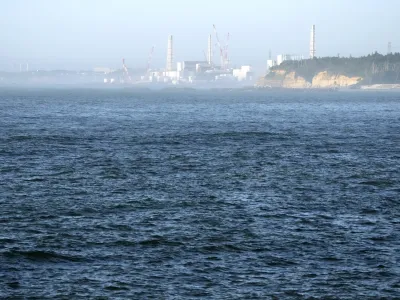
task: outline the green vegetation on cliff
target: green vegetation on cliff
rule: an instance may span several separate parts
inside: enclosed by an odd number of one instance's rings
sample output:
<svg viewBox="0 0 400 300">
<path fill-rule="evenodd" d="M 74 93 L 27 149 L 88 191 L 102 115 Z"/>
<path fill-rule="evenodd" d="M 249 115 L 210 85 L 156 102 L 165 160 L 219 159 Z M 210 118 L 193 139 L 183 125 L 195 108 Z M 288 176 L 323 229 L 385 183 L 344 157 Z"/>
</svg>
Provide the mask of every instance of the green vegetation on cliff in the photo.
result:
<svg viewBox="0 0 400 300">
<path fill-rule="evenodd" d="M 328 57 L 309 59 L 298 61 L 284 61 L 281 65 L 271 68 L 271 72 L 264 78 L 269 79 L 279 79 L 283 76 L 276 71 L 281 70 L 287 73 L 291 72 L 295 72 L 297 76 L 301 76 L 309 82 L 311 82 L 314 76 L 321 72 L 327 72 L 333 75 L 342 75 L 350 77 L 359 77 L 363 78 L 362 84 L 367 84 L 386 83 L 391 84 L 400 83 L 400 53 L 397 53 L 385 55 L 375 53 L 370 55 L 356 58 L 350 57 Z"/>
</svg>

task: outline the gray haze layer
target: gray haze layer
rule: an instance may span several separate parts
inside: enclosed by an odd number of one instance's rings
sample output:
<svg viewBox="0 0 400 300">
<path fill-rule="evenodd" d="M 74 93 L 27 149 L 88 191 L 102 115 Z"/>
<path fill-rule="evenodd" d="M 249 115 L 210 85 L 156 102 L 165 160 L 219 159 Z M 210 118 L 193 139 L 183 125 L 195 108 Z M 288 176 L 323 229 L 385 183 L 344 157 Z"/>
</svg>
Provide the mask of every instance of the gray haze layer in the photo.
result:
<svg viewBox="0 0 400 300">
<path fill-rule="evenodd" d="M 125 57 L 131 67 L 145 67 L 150 47 L 156 46 L 153 60 L 155 68 L 165 66 L 167 35 L 174 34 L 175 50 L 174 56 L 176 60 L 200 60 L 204 58 L 203 52 L 207 46 L 207 36 L 212 33 L 212 24 L 216 24 L 222 41 L 230 31 L 230 56 L 233 64 L 252 64 L 255 68 L 259 67 L 264 68 L 268 55 L 268 50 L 272 49 L 273 55 L 281 53 L 308 55 L 309 33 L 312 23 L 317 25 L 317 56 L 335 55 L 340 54 L 358 56 L 376 51 L 386 53 L 388 41 L 392 41 L 392 51 L 400 51 L 400 37 L 397 32 L 400 25 L 398 14 L 400 3 L 396 0 L 371 1 L 329 0 L 325 1 L 313 0 L 294 1 L 290 0 L 271 1 L 257 0 L 231 2 L 206 0 L 201 1 L 165 0 L 141 1 L 105 0 L 70 0 L 66 1 L 40 0 L 33 1 L 15 0 L 0 2 L 0 70 L 12 70 L 21 63 L 29 63 L 32 69 L 85 69 L 97 66 L 120 67 L 121 58 Z"/>
</svg>

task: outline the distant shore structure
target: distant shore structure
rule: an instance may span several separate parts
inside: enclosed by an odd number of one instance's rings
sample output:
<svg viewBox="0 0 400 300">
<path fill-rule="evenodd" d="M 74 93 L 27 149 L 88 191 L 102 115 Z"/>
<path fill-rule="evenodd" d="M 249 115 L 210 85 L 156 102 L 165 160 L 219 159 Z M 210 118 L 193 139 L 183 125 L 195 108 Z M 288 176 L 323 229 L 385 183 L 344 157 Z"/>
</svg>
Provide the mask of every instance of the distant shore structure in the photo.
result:
<svg viewBox="0 0 400 300">
<path fill-rule="evenodd" d="M 212 63 L 212 38 L 211 33 L 208 38 L 208 48 L 207 57 L 208 63 L 211 67 Z"/>
<path fill-rule="evenodd" d="M 173 37 L 171 34 L 168 38 L 167 56 L 167 60 L 166 71 L 168 72 L 173 71 Z"/>
<path fill-rule="evenodd" d="M 315 39 L 315 30 L 316 26 L 314 25 L 313 24 L 311 30 L 310 47 L 310 59 L 312 59 L 314 58 L 316 53 L 316 49 L 315 44 L 316 46 Z"/>
</svg>

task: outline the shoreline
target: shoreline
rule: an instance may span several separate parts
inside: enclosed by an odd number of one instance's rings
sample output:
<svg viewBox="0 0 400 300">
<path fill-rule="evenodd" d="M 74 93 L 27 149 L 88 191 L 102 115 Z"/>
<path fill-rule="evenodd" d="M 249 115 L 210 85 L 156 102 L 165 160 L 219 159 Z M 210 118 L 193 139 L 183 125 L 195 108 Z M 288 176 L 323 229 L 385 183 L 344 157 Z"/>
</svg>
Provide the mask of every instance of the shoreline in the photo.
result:
<svg viewBox="0 0 400 300">
<path fill-rule="evenodd" d="M 376 85 L 356 87 L 336 88 L 298 88 L 276 87 L 249 86 L 231 87 L 218 87 L 186 86 L 162 86 L 157 87 L 153 86 L 116 85 L 90 84 L 85 84 L 66 83 L 62 84 L 45 84 L 41 85 L 29 84 L 12 84 L 0 85 L 0 90 L 53 90 L 51 89 L 58 90 L 88 90 L 111 91 L 131 91 L 154 92 L 208 92 L 255 92 L 277 92 L 304 93 L 308 92 L 315 93 L 352 92 L 400 92 L 400 85 L 393 86 L 391 85 Z"/>
</svg>

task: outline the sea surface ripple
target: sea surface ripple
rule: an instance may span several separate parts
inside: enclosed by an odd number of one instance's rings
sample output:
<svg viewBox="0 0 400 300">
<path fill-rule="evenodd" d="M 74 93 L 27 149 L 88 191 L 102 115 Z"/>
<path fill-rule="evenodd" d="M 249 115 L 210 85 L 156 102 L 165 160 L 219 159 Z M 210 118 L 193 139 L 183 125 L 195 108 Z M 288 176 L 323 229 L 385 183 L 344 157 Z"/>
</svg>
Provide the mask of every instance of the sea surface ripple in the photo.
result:
<svg viewBox="0 0 400 300">
<path fill-rule="evenodd" d="M 313 93 L 246 91 L 169 91 L 34 89 L 1 89 L 0 97 L 0 298 L 27 299 L 356 299 L 400 299 L 400 93 L 351 92 Z"/>
</svg>

